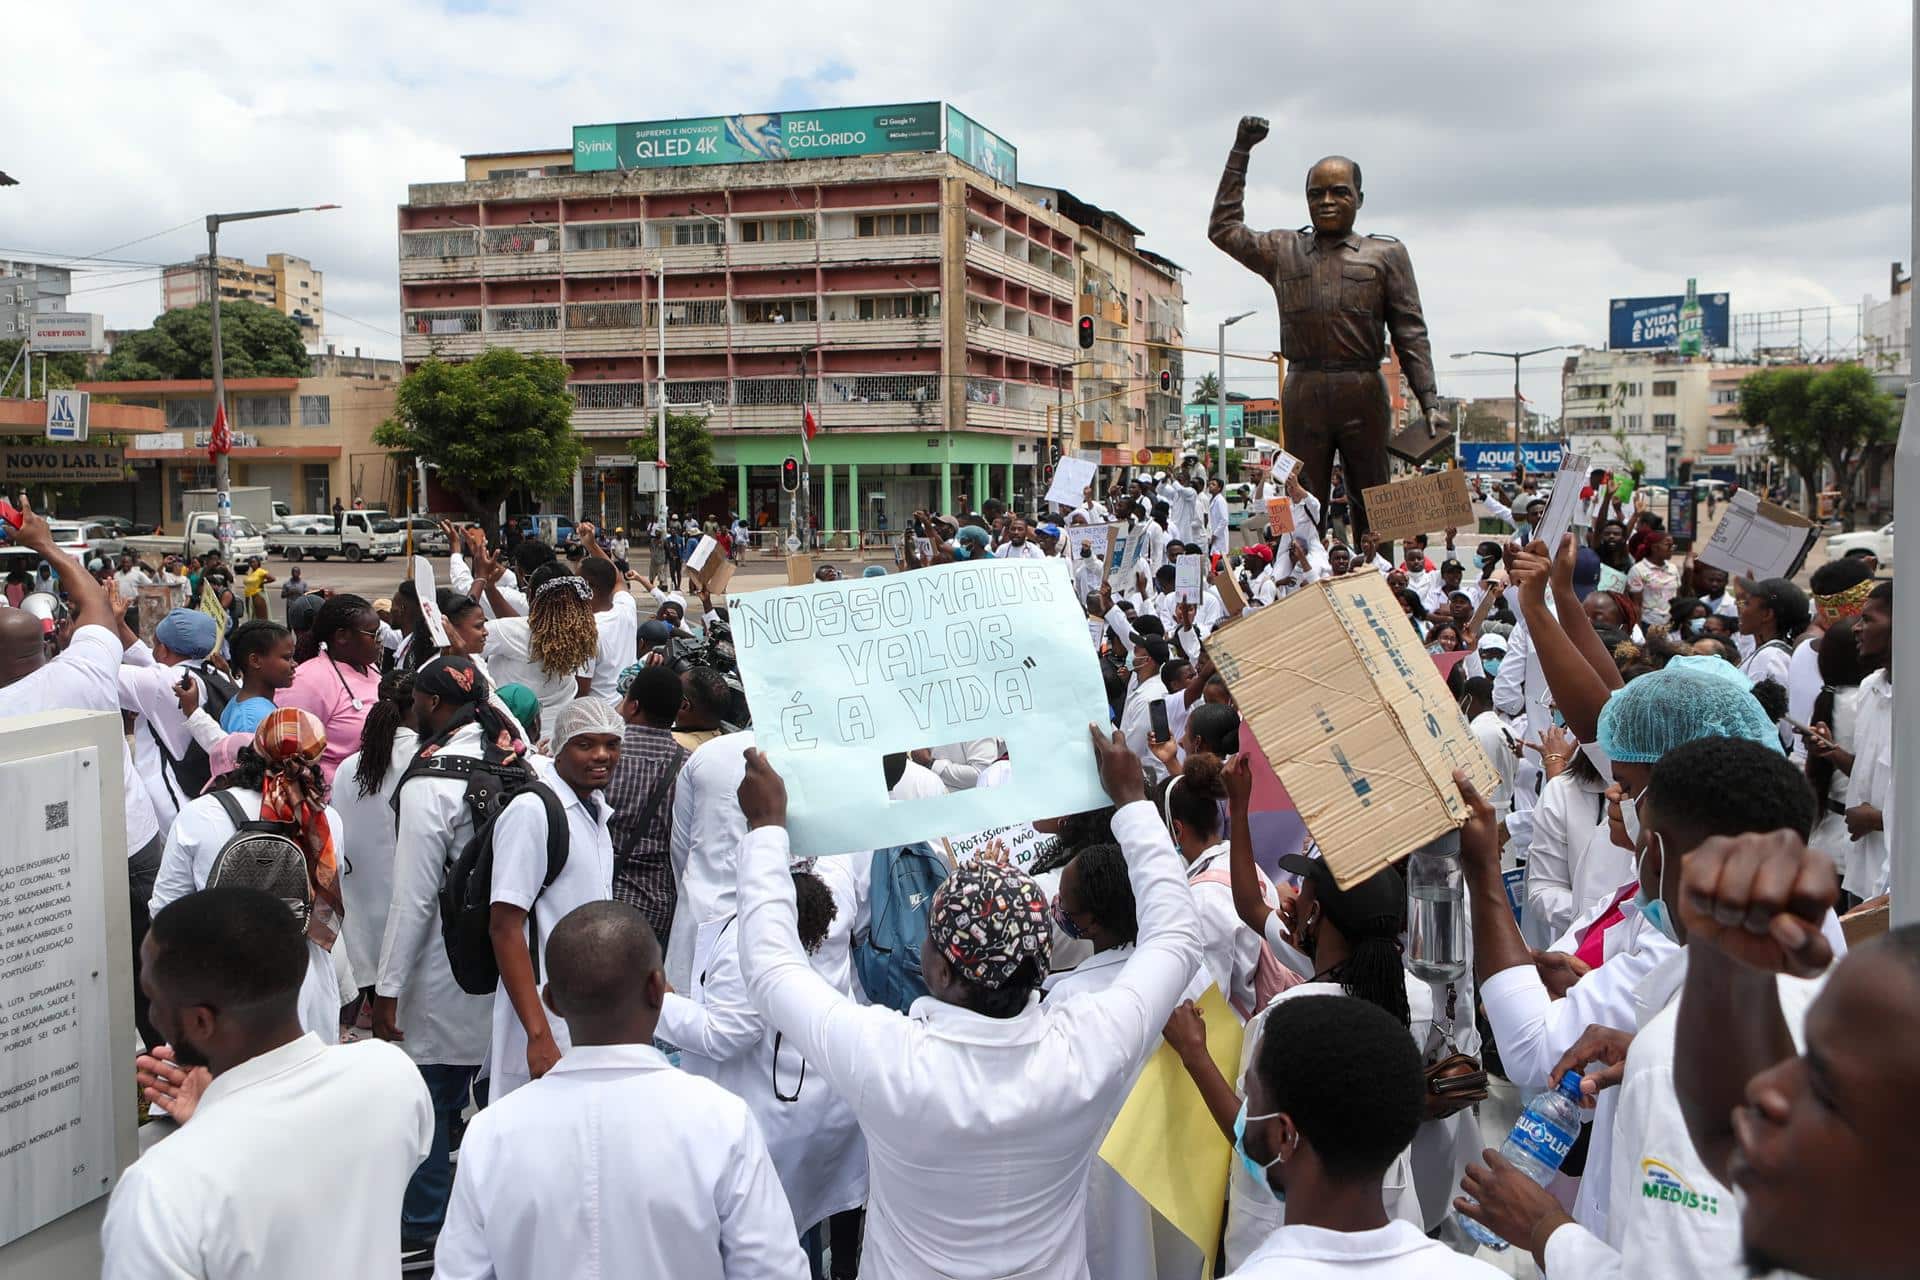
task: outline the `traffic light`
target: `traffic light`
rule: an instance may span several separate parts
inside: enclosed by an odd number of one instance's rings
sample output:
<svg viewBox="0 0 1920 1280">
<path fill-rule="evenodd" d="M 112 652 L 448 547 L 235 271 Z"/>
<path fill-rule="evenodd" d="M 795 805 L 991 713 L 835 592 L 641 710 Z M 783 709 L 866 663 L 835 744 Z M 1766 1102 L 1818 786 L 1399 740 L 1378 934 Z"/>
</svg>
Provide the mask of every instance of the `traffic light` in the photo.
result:
<svg viewBox="0 0 1920 1280">
<path fill-rule="evenodd" d="M 1159 372 L 1159 385 L 1160 389 L 1163 393 L 1170 392 L 1172 387 L 1172 376 L 1170 370 L 1164 369 Z"/>
<path fill-rule="evenodd" d="M 783 459 L 781 466 L 781 485 L 783 490 L 788 493 L 795 493 L 799 486 L 799 464 L 796 458 L 790 455 Z"/>
<path fill-rule="evenodd" d="M 1050 462 L 1056 464 L 1061 460 L 1062 454 L 1062 449 L 1057 445 L 1053 445 L 1050 450 Z"/>
<path fill-rule="evenodd" d="M 1090 349 L 1094 346 L 1095 338 L 1095 329 L 1094 318 L 1090 315 L 1085 315 L 1079 318 L 1078 327 L 1078 341 L 1080 349 Z"/>
</svg>

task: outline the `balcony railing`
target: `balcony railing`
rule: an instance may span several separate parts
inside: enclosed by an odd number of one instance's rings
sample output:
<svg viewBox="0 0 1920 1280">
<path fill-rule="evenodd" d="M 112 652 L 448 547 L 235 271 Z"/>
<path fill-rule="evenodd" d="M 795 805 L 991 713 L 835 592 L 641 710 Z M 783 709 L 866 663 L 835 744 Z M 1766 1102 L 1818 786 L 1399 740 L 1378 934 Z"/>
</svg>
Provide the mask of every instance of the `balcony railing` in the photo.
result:
<svg viewBox="0 0 1920 1280">
<path fill-rule="evenodd" d="M 489 255 L 519 255 L 558 252 L 561 244 L 558 225 L 523 224 L 512 226 L 484 228 L 482 242 L 484 252 Z"/>
<path fill-rule="evenodd" d="M 482 327 L 480 308 L 412 311 L 406 313 L 405 326 L 408 335 L 445 336 L 480 332 Z"/>
<path fill-rule="evenodd" d="M 494 332 L 556 331 L 560 326 L 560 310 L 558 306 L 527 306 L 523 307 L 496 307 L 487 309 L 487 331 Z"/>
<path fill-rule="evenodd" d="M 471 256 L 476 253 L 476 230 L 464 230 L 404 232 L 401 238 L 401 259 L 410 259 Z"/>
<path fill-rule="evenodd" d="M 572 330 L 612 330 L 641 328 L 647 324 L 647 304 L 638 300 L 628 301 L 610 301 L 568 304 L 566 315 L 567 329 Z"/>
</svg>

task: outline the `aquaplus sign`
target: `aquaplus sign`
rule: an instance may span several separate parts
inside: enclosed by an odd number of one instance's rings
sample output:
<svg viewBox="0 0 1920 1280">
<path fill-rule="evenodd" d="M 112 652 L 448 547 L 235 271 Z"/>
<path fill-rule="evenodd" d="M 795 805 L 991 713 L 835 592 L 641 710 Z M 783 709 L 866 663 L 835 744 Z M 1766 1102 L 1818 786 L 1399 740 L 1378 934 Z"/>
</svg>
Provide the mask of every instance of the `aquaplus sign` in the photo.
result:
<svg viewBox="0 0 1920 1280">
<path fill-rule="evenodd" d="M 574 127 L 574 168 L 578 172 L 715 164 L 755 163 L 942 149 L 942 105 L 931 102 L 809 111 L 738 115 Z"/>
</svg>

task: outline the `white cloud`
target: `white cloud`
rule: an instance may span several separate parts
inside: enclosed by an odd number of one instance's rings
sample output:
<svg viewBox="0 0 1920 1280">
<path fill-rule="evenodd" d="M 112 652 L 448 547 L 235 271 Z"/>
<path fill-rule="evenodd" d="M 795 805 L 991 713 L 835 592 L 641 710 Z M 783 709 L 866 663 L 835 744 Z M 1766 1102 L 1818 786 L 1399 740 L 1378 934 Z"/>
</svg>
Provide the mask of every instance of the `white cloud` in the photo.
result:
<svg viewBox="0 0 1920 1280">
<path fill-rule="evenodd" d="M 0 164 L 23 184 L 0 192 L 0 248 L 91 253 L 218 210 L 336 201 L 342 211 L 228 228 L 222 249 L 256 258 L 277 249 L 306 255 L 326 272 L 332 338 L 390 355 L 398 352 L 395 214 L 409 183 L 457 178 L 460 153 L 566 143 L 573 123 L 798 106 L 948 98 L 1020 147 L 1022 176 L 1067 187 L 1147 228 L 1146 244 L 1188 266 L 1189 330 L 1203 345 L 1227 311 L 1260 309 L 1239 331 L 1250 348 L 1273 341 L 1272 293 L 1204 240 L 1213 185 L 1240 113 L 1266 114 L 1275 128 L 1255 157 L 1249 217 L 1279 227 L 1305 221 L 1299 179 L 1319 154 L 1344 151 L 1363 162 L 1369 194 L 1361 228 L 1399 235 L 1412 250 L 1447 391 L 1497 395 L 1505 377 L 1490 361 L 1446 361 L 1449 351 L 1603 340 L 1608 296 L 1679 291 L 1688 275 L 1732 295 L 1735 312 L 1855 301 L 1885 288 L 1888 261 L 1908 258 L 1908 7 L 1885 0 L 1816 9 L 1716 1 L 1575 6 L 1498 3 L 1208 3 L 1180 11 L 1122 0 L 1102 6 L 743 4 L 690 22 L 647 7 L 346 1 L 294 9 L 271 5 L 174 6 L 86 0 L 12 15 L 13 47 L 57 52 L 58 77 L 19 76 L 0 86 L 0 117 L 13 123 Z M 104 263 L 81 300 L 119 326 L 146 323 L 159 308 L 158 281 Z M 154 262 L 184 259 L 205 246 L 199 223 L 109 255 Z M 1530 397 L 1557 403 L 1557 365 L 1549 358 L 1525 382 Z"/>
</svg>

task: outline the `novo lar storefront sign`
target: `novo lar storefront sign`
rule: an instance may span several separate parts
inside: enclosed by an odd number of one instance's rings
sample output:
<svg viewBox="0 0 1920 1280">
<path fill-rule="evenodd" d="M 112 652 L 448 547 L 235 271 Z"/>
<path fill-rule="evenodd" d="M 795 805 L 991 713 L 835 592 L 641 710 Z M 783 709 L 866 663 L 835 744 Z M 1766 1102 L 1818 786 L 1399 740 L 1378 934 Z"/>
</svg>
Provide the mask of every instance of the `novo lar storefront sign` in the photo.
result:
<svg viewBox="0 0 1920 1280">
<path fill-rule="evenodd" d="M 49 445 L 9 446 L 0 451 L 0 459 L 8 482 L 16 484 L 54 485 L 116 483 L 126 480 L 126 464 L 123 451 L 119 449 Z"/>
</svg>

